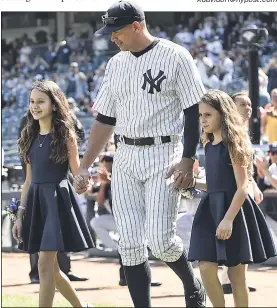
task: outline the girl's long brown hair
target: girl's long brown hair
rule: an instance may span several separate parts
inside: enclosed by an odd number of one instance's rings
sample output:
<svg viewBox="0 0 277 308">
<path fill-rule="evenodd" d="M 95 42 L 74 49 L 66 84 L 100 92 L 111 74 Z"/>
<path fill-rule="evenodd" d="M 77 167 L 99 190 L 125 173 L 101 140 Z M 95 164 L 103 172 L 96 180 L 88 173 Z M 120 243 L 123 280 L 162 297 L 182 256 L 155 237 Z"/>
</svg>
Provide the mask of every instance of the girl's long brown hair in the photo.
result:
<svg viewBox="0 0 277 308">
<path fill-rule="evenodd" d="M 251 142 L 248 133 L 245 129 L 242 118 L 239 113 L 235 104 L 230 96 L 224 92 L 219 90 L 212 90 L 205 94 L 201 99 L 200 103 L 204 103 L 210 106 L 215 109 L 220 113 L 221 117 L 221 128 L 223 143 L 227 146 L 234 163 L 239 164 L 242 166 L 247 167 L 248 175 L 250 177 L 252 177 L 253 169 L 253 150 Z M 204 144 L 212 140 L 213 136 L 211 133 L 205 133 L 205 131 L 202 135 L 202 140 Z"/>
<path fill-rule="evenodd" d="M 76 137 L 74 129 L 74 123 L 69 113 L 69 106 L 66 97 L 57 84 L 52 81 L 41 80 L 34 83 L 30 92 L 31 93 L 34 88 L 48 95 L 52 102 L 55 108 L 52 115 L 52 128 L 50 133 L 52 137 L 51 146 L 51 152 L 50 159 L 57 163 L 64 163 L 68 158 L 68 154 L 67 143 L 68 139 L 75 139 Z M 28 163 L 28 153 L 32 143 L 39 133 L 39 121 L 34 119 L 29 109 L 27 115 L 27 121 L 21 133 L 21 135 L 18 141 L 19 153 L 25 162 Z"/>
</svg>

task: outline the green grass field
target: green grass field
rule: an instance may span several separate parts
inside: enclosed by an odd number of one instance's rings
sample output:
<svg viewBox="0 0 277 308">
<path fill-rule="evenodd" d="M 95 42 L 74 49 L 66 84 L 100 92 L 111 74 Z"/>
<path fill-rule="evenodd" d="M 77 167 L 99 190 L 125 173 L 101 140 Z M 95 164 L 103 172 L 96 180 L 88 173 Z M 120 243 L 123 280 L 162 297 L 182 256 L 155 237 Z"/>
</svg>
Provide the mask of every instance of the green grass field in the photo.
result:
<svg viewBox="0 0 277 308">
<path fill-rule="evenodd" d="M 2 303 L 1 307 L 38 307 L 38 295 L 28 295 L 30 296 L 24 295 L 20 295 L 2 294 Z M 53 307 L 73 307 L 65 300 L 55 300 L 54 298 L 54 303 Z M 99 304 L 93 303 L 96 307 L 117 307 L 115 306 L 108 306 L 103 304 Z"/>
</svg>

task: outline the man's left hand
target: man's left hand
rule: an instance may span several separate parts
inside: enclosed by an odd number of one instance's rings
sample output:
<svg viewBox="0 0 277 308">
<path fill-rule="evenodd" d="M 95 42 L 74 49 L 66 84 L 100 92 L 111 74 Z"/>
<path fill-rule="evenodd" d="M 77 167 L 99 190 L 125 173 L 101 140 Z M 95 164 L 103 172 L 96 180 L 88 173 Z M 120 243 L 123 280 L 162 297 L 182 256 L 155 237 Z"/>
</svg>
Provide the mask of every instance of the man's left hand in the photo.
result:
<svg viewBox="0 0 277 308">
<path fill-rule="evenodd" d="M 193 168 L 194 160 L 190 158 L 183 157 L 181 161 L 175 165 L 171 167 L 169 171 L 166 176 L 166 179 L 170 178 L 173 174 L 174 178 L 174 186 L 177 188 L 181 188 L 186 189 L 192 187 L 194 183 L 194 173 Z"/>
</svg>

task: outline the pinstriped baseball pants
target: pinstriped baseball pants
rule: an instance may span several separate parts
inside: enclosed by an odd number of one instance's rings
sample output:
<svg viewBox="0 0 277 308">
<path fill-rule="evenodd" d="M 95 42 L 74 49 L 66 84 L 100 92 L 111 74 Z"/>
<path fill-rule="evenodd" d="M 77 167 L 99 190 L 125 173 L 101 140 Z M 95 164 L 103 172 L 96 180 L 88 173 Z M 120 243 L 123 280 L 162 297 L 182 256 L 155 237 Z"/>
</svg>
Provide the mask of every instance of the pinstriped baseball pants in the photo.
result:
<svg viewBox="0 0 277 308">
<path fill-rule="evenodd" d="M 149 146 L 138 146 L 119 144 L 114 159 L 112 177 L 112 187 L 113 211 L 120 238 L 119 243 L 119 253 L 121 254 L 123 265 L 128 266 L 138 265 L 146 261 L 148 257 L 147 245 L 149 246 L 154 256 L 166 262 L 173 262 L 179 259 L 184 250 L 182 241 L 176 234 L 176 223 L 180 200 L 180 193 L 173 186 L 173 176 L 169 179 L 165 179 L 166 174 L 172 165 L 179 162 L 182 156 L 183 146 L 180 142 Z"/>
</svg>

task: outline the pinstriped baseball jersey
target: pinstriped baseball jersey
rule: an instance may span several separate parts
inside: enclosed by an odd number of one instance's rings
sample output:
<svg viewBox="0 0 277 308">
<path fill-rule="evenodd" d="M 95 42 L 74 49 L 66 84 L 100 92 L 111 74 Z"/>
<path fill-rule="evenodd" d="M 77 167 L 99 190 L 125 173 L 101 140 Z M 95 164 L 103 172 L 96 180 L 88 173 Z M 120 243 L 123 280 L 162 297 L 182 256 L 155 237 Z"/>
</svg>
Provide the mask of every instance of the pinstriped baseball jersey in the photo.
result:
<svg viewBox="0 0 277 308">
<path fill-rule="evenodd" d="M 94 105 L 95 110 L 102 114 L 116 119 L 115 133 L 132 138 L 165 136 L 170 135 L 181 135 L 184 127 L 183 110 L 199 102 L 201 97 L 205 91 L 198 71 L 190 54 L 186 49 L 174 43 L 164 39 L 159 39 L 153 48 L 139 56 L 127 51 L 120 52 L 112 58 L 110 60 L 107 65 L 103 81 Z"/>
</svg>

